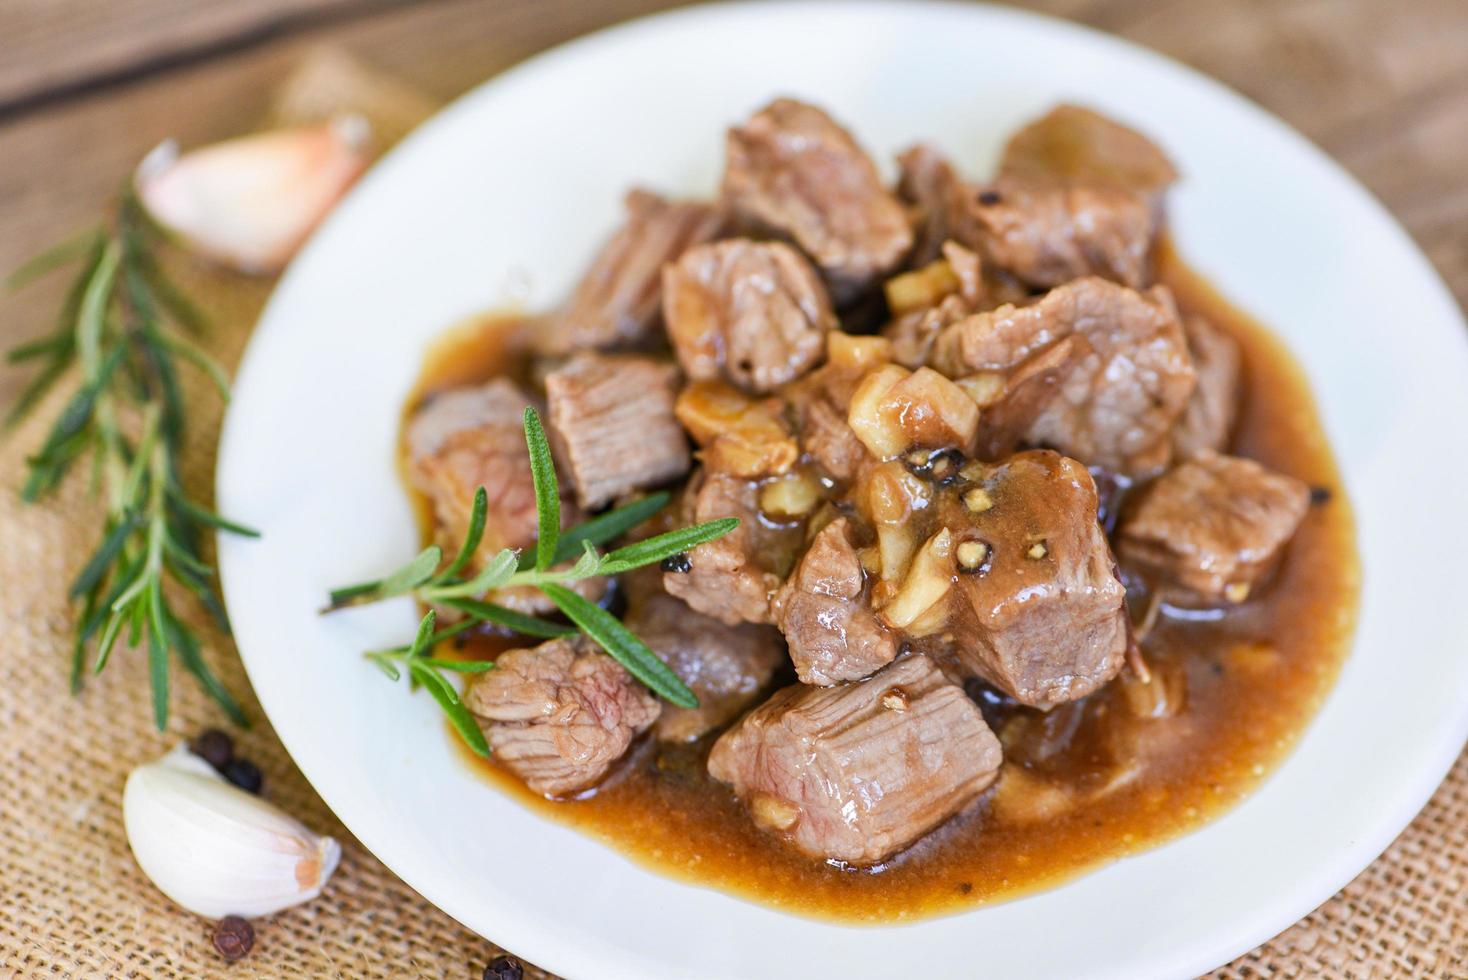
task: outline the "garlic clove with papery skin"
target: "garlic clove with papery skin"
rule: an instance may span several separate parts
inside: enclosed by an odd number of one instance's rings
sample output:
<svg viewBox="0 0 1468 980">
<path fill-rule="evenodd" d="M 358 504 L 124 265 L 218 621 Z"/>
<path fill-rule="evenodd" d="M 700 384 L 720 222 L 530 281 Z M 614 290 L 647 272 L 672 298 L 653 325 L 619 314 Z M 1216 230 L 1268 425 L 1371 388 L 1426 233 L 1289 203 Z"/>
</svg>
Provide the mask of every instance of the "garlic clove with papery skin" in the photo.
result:
<svg viewBox="0 0 1468 980">
<path fill-rule="evenodd" d="M 279 130 L 228 140 L 180 155 L 176 142 L 166 141 L 148 154 L 138 168 L 134 181 L 137 195 L 152 218 L 201 255 L 242 272 L 267 274 L 279 271 L 367 166 L 370 126 L 361 116 L 344 116 L 327 123 Z"/>
<path fill-rule="evenodd" d="M 180 906 L 211 919 L 231 914 L 250 917 L 266 915 L 315 898 L 337 867 L 342 850 L 334 839 L 317 835 L 275 806 L 230 784 L 182 743 L 162 758 L 135 768 L 128 778 L 123 792 L 123 813 L 127 837 L 138 864 L 159 889 Z"/>
</svg>

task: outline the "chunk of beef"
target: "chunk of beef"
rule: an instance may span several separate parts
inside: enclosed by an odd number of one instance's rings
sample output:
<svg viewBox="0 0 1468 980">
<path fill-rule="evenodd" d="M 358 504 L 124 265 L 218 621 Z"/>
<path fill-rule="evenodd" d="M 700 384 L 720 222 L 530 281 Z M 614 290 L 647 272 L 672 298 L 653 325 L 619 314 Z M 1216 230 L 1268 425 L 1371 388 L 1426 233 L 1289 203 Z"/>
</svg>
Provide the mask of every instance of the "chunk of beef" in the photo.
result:
<svg viewBox="0 0 1468 980">
<path fill-rule="evenodd" d="M 1175 456 L 1186 459 L 1205 449 L 1221 452 L 1225 449 L 1237 414 L 1242 370 L 1242 358 L 1238 342 L 1226 332 L 1200 316 L 1189 316 L 1183 323 L 1197 378 L 1197 384 L 1182 416 L 1173 431 L 1172 439 Z"/>
<path fill-rule="evenodd" d="M 984 374 L 976 377 L 992 384 L 998 379 L 998 391 L 988 395 L 992 400 L 982 404 L 983 412 L 976 452 L 980 458 L 995 459 L 1008 455 L 1026 441 L 1035 422 L 1059 395 L 1060 387 L 1094 350 L 1083 335 L 1071 334 L 1021 363 L 1019 367 L 1006 375 Z"/>
<path fill-rule="evenodd" d="M 754 115 L 748 122 L 729 131 L 722 197 L 735 219 L 751 229 L 791 239 L 822 269 L 837 305 L 844 305 L 875 284 L 877 278 L 897 267 L 912 246 L 912 233 L 902 206 L 883 185 L 873 163 L 846 131 L 817 107 L 789 99 L 778 99 Z"/>
<path fill-rule="evenodd" d="M 940 491 L 937 502 L 938 523 L 952 536 L 951 559 L 929 576 L 952 575 L 952 587 L 945 597 L 947 616 L 940 639 L 949 639 L 952 655 L 963 672 L 976 675 L 1023 703 L 1044 708 L 1085 696 L 1115 677 L 1125 660 L 1128 632 L 1125 595 L 1109 545 L 1097 521 L 1097 494 L 1091 476 L 1082 464 L 1046 449 L 1020 453 L 997 465 L 970 464 L 961 471 L 965 479 Z"/>
<path fill-rule="evenodd" d="M 791 566 L 800 536 L 798 527 L 776 527 L 762 517 L 758 505 L 759 483 L 706 468 L 697 469 L 684 492 L 680 517 L 683 524 L 699 523 L 726 517 L 739 517 L 740 525 L 724 537 L 699 545 L 688 553 L 688 570 L 664 573 L 664 588 L 694 609 L 732 626 L 741 622 L 770 623 L 769 599 Z"/>
<path fill-rule="evenodd" d="M 898 195 L 912 205 L 919 215 L 919 232 L 908 262 L 915 266 L 924 266 L 938 259 L 945 242 L 955 238 L 957 220 L 968 205 L 965 200 L 972 192 L 941 152 L 927 144 L 917 144 L 899 155 Z"/>
<path fill-rule="evenodd" d="M 1002 175 L 1046 179 L 1122 188 L 1150 196 L 1158 195 L 1177 178 L 1177 171 L 1165 154 L 1145 136 L 1092 110 L 1064 103 L 1015 133 L 1006 146 L 999 169 Z"/>
<path fill-rule="evenodd" d="M 450 551 L 462 540 L 467 530 L 476 487 L 485 486 L 488 498 L 488 513 L 479 556 L 486 559 L 505 547 L 524 548 L 534 543 L 538 532 L 533 483 L 523 428 L 523 411 L 532 401 L 510 380 L 498 378 L 480 386 L 453 389 L 433 395 L 416 411 L 406 430 L 409 459 L 409 476 L 413 486 L 430 498 L 441 540 Z M 567 526 L 580 520 L 578 511 L 569 501 L 562 501 L 562 517 Z"/>
<path fill-rule="evenodd" d="M 853 541 L 850 520 L 840 516 L 817 534 L 789 579 L 771 603 L 775 622 L 784 634 L 799 679 L 802 683 L 825 686 L 865 677 L 894 660 L 898 650 L 898 639 L 880 622 L 870 607 L 870 591 Z"/>
<path fill-rule="evenodd" d="M 882 335 L 891 341 L 893 346 L 893 361 L 914 371 L 927 363 L 936 340 L 944 328 L 958 322 L 972 313 L 971 307 L 956 295 L 950 295 L 941 300 L 936 306 L 911 312 L 898 317 L 882 329 Z"/>
<path fill-rule="evenodd" d="M 984 261 L 1008 272 L 1032 287 L 1054 287 L 1081 276 L 1096 275 L 1136 288 L 1145 283 L 1155 227 L 1148 199 L 1130 191 L 1109 186 L 1072 185 L 1010 177 L 1003 177 L 974 191 L 971 203 L 960 212 L 958 237 L 979 251 Z"/>
<path fill-rule="evenodd" d="M 1118 549 L 1124 560 L 1207 602 L 1241 602 L 1259 585 L 1303 520 L 1309 506 L 1309 487 L 1297 479 L 1273 472 L 1251 460 L 1221 455 L 1205 449 L 1156 480 L 1122 518 Z"/>
<path fill-rule="evenodd" d="M 891 357 L 891 345 L 876 337 L 854 337 L 841 333 L 831 333 L 828 346 L 831 360 L 783 393 L 796 421 L 801 449 L 831 478 L 844 481 L 853 478 L 870 455 L 847 421 L 851 400 L 868 366 L 886 363 Z"/>
<path fill-rule="evenodd" d="M 643 348 L 654 345 L 659 337 L 662 265 L 680 256 L 688 247 L 717 237 L 725 221 L 719 210 L 706 203 L 669 201 L 647 191 L 633 190 L 626 198 L 627 220 L 599 252 L 564 308 L 553 319 L 541 345 L 549 354 L 567 354 L 587 349 Z"/>
<path fill-rule="evenodd" d="M 1023 432 L 1024 442 L 1055 447 L 1070 456 L 1129 475 L 1152 473 L 1166 465 L 1171 453 L 1171 429 L 1183 411 L 1197 381 L 1177 311 L 1167 288 L 1159 286 L 1142 293 L 1090 276 L 1049 291 L 1039 302 L 1023 307 L 1009 305 L 969 317 L 944 329 L 934 346 L 932 360 L 946 375 L 961 376 L 975 372 L 1010 372 L 1065 337 L 1076 336 L 1086 343 L 1070 350 L 1064 364 L 1051 366 L 1054 398 L 1033 400 L 1035 415 Z"/>
<path fill-rule="evenodd" d="M 1053 287 L 1083 275 L 1098 275 L 1135 287 L 1144 283 L 1156 222 L 1148 196 L 1115 184 L 1068 181 L 1061 175 L 1004 175 L 989 184 L 975 186 L 961 179 L 944 157 L 931 147 L 919 145 L 901 155 L 902 175 L 898 189 L 925 216 L 914 262 L 927 263 L 936 258 L 945 242 L 952 239 L 982 256 L 987 272 L 1005 271 L 1029 286 Z"/>
<path fill-rule="evenodd" d="M 925 656 L 911 656 L 895 662 L 864 681 L 828 688 L 793 686 L 778 692 L 717 741 L 708 761 L 709 775 L 732 786 L 761 828 L 781 836 L 805 854 L 861 866 L 874 864 L 900 851 L 975 800 L 994 780 L 1001 762 L 1001 748 L 976 705 Z"/>
<path fill-rule="evenodd" d="M 868 455 L 865 448 L 847 422 L 846 411 L 831 394 L 820 392 L 812 392 L 795 403 L 801 420 L 800 431 L 801 446 L 827 475 L 838 480 L 848 480 L 855 476 Z"/>
<path fill-rule="evenodd" d="M 769 682 L 784 656 L 780 633 L 772 627 L 747 624 L 732 626 L 692 610 L 682 601 L 660 591 L 632 604 L 625 618 L 627 626 L 664 660 L 694 692 L 700 703 L 695 709 L 665 705 L 655 728 L 656 737 L 665 741 L 690 742 L 727 723 L 743 711 Z"/>
<path fill-rule="evenodd" d="M 749 392 L 767 393 L 804 373 L 817 364 L 825 348 L 825 338 L 836 322 L 820 280 L 801 254 L 783 243 L 733 239 L 689 249 L 678 261 L 665 267 L 663 275 L 664 313 L 669 336 L 684 372 L 694 382 L 724 377 Z"/>
<path fill-rule="evenodd" d="M 552 445 L 564 471 L 571 475 L 581 507 L 593 510 L 628 492 L 662 484 L 685 473 L 690 466 L 689 446 L 673 410 L 678 377 L 675 367 L 649 357 L 608 355 L 583 352 L 548 374 L 545 380 Z"/>
<path fill-rule="evenodd" d="M 494 670 L 476 676 L 465 691 L 464 703 L 477 717 L 497 761 L 508 767 L 534 791 L 550 797 L 571 795 L 598 783 L 628 748 L 635 737 L 650 727 L 659 716 L 660 703 L 618 663 L 582 636 L 549 641 L 535 648 L 510 650 L 499 657 Z"/>
</svg>

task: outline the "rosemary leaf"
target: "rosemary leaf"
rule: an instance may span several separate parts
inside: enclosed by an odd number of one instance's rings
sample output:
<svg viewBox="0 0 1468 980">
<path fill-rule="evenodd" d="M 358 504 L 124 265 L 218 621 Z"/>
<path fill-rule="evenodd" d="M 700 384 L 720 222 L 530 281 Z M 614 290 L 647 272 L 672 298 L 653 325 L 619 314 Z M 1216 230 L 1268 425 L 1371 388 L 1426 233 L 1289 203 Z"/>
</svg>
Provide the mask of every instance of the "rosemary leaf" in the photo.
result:
<svg viewBox="0 0 1468 980">
<path fill-rule="evenodd" d="M 254 538 L 260 537 L 260 531 L 228 520 L 190 501 L 176 486 L 171 485 L 168 489 L 169 502 L 182 513 L 192 519 L 224 531 L 245 537 Z"/>
<path fill-rule="evenodd" d="M 198 640 L 190 630 L 180 622 L 164 607 L 164 616 L 169 638 L 175 652 L 184 668 L 197 680 L 200 686 L 221 708 L 234 723 L 241 727 L 248 727 L 249 720 L 244 711 L 203 659 Z"/>
<path fill-rule="evenodd" d="M 442 670 L 468 674 L 478 674 L 487 672 L 495 667 L 495 662 L 484 660 L 467 660 L 459 661 L 436 658 L 420 658 L 417 662 Z"/>
<path fill-rule="evenodd" d="M 436 612 L 430 608 L 421 620 L 414 639 L 406 655 L 410 659 L 418 658 L 424 656 L 430 648 L 428 644 L 433 634 L 436 620 Z"/>
<path fill-rule="evenodd" d="M 387 657 L 379 653 L 373 652 L 369 652 L 366 656 L 368 660 L 380 669 L 390 680 L 395 681 L 400 680 L 401 675 L 393 661 Z"/>
<path fill-rule="evenodd" d="M 429 580 L 442 560 L 442 550 L 436 545 L 430 545 L 409 561 L 381 580 L 356 584 L 334 590 L 329 593 L 329 604 L 325 611 L 330 611 L 347 606 L 373 602 L 406 594 Z"/>
<path fill-rule="evenodd" d="M 426 665 L 420 660 L 408 660 L 408 666 L 411 676 L 427 689 L 437 702 L 465 743 L 479 756 L 488 758 L 489 748 L 484 736 L 472 714 L 462 704 L 454 687 L 432 668 Z"/>
<path fill-rule="evenodd" d="M 169 711 L 169 681 L 168 658 L 169 647 L 163 621 L 161 587 L 158 579 L 154 578 L 149 589 L 148 601 L 150 625 L 148 631 L 148 647 L 149 669 L 155 724 L 159 731 L 166 730 Z"/>
<path fill-rule="evenodd" d="M 84 372 L 90 378 L 95 378 L 103 359 L 102 346 L 106 316 L 112 297 L 112 290 L 121 257 L 120 249 L 115 241 L 107 244 L 85 287 L 77 315 L 77 348 Z M 117 347 L 119 357 L 125 348 Z"/>
<path fill-rule="evenodd" d="M 172 533 L 166 533 L 164 539 L 164 547 L 167 558 L 177 563 L 194 576 L 201 578 L 213 576 L 213 569 L 182 545 Z"/>
<path fill-rule="evenodd" d="M 69 348 L 70 339 L 68 334 L 62 333 L 52 335 L 30 342 L 21 344 L 7 351 L 5 358 L 7 363 L 16 364 L 39 357 L 48 355 L 53 357 Z"/>
<path fill-rule="evenodd" d="M 119 522 L 108 533 L 101 544 L 71 584 L 67 595 L 76 598 L 91 592 L 98 586 L 107 570 L 112 566 L 126 541 L 137 525 L 135 519 L 129 515 Z M 83 622 L 88 617 L 84 615 Z"/>
<path fill-rule="evenodd" d="M 14 404 L 0 424 L 0 430 L 9 430 L 28 414 L 31 410 L 50 389 L 69 365 L 70 358 L 55 358 L 32 378 L 22 390 Z"/>
<path fill-rule="evenodd" d="M 608 575 L 617 574 L 658 561 L 670 556 L 688 551 L 700 544 L 719 538 L 735 529 L 740 519 L 729 517 L 675 530 L 627 545 L 610 553 L 602 564 L 601 573 Z"/>
<path fill-rule="evenodd" d="M 541 586 L 542 590 L 570 620 L 652 691 L 679 707 L 694 708 L 698 706 L 697 697 L 672 670 L 636 636 L 608 612 L 561 585 L 550 583 Z"/>
<path fill-rule="evenodd" d="M 464 598 L 453 598 L 445 600 L 444 604 L 476 618 L 524 635 L 548 639 L 574 634 L 575 629 L 523 614 L 495 604 Z"/>
<path fill-rule="evenodd" d="M 430 545 L 405 565 L 382 580 L 380 590 L 384 598 L 404 594 L 429 580 L 442 560 L 442 550 L 436 545 Z"/>
<path fill-rule="evenodd" d="M 18 289 L 56 269 L 72 262 L 93 250 L 103 235 L 101 228 L 92 228 L 49 248 L 28 260 L 8 275 L 4 282 L 5 288 L 9 290 Z"/>
<path fill-rule="evenodd" d="M 211 380 L 220 396 L 221 400 L 228 403 L 230 397 L 228 376 L 222 367 L 202 350 L 182 337 L 171 337 L 159 332 L 158 337 L 163 345 L 195 366 Z"/>
<path fill-rule="evenodd" d="M 85 662 L 87 635 L 80 628 L 74 633 L 69 678 L 69 689 L 73 695 L 78 694 L 82 686 Z M 100 584 L 86 594 L 84 608 L 79 621 L 83 622 L 91 620 L 94 616 L 101 592 Z"/>
<path fill-rule="evenodd" d="M 112 611 L 106 620 L 105 626 L 97 645 L 97 652 L 93 667 L 93 673 L 99 673 L 104 669 L 123 626 L 129 618 L 128 613 L 124 611 Z"/>
<path fill-rule="evenodd" d="M 535 567 L 543 572 L 554 564 L 560 527 L 559 489 L 553 460 L 540 419 L 533 407 L 526 406 L 523 422 L 532 472 L 538 519 L 538 533 Z"/>
<path fill-rule="evenodd" d="M 487 493 L 484 487 L 480 486 L 476 490 L 471 511 L 469 527 L 464 540 L 453 562 L 441 573 L 440 578 L 446 580 L 453 577 L 466 566 L 478 548 L 481 541 L 485 525 L 487 512 Z"/>
<path fill-rule="evenodd" d="M 519 557 L 515 550 L 505 549 L 500 552 L 477 574 L 466 582 L 431 586 L 424 591 L 423 598 L 429 601 L 436 601 L 440 599 L 474 597 L 482 595 L 504 585 L 514 573 Z"/>
<path fill-rule="evenodd" d="M 68 444 L 78 436 L 82 434 L 92 420 L 99 396 L 125 353 L 121 347 L 112 351 L 100 365 L 96 376 L 76 392 L 61 412 L 41 448 L 31 459 L 33 466 L 54 465 L 56 461 L 62 458 Z"/>
<path fill-rule="evenodd" d="M 587 541 L 583 543 L 583 554 L 567 573 L 568 580 L 576 580 L 588 578 L 598 574 L 602 566 L 602 557 L 591 542 Z"/>
<path fill-rule="evenodd" d="M 665 507 L 671 498 L 668 493 L 660 491 L 604 513 L 563 532 L 560 537 L 554 562 L 559 563 L 573 558 L 580 552 L 583 542 L 600 545 L 610 541 L 654 516 Z M 528 553 L 521 558 L 519 570 L 526 570 L 534 566 L 534 555 Z"/>
</svg>

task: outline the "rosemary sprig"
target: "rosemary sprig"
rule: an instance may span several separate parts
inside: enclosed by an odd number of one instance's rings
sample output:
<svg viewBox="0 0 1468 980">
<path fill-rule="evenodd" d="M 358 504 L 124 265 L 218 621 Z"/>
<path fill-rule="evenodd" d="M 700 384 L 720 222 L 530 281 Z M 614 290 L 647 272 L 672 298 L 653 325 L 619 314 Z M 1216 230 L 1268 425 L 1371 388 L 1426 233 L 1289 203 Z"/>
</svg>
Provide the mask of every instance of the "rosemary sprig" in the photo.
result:
<svg viewBox="0 0 1468 980">
<path fill-rule="evenodd" d="M 104 668 L 118 641 L 147 646 L 154 721 L 162 731 L 168 720 L 170 654 L 238 725 L 248 723 L 240 706 L 203 660 L 198 636 L 182 621 L 169 597 L 168 583 L 191 594 L 226 632 L 229 626 L 214 582 L 216 571 L 203 555 L 203 541 L 209 528 L 252 536 L 257 533 L 219 517 L 188 496 L 180 481 L 178 458 L 187 421 L 179 381 L 181 360 L 202 371 L 227 399 L 226 373 L 188 338 L 204 324 L 197 310 L 161 269 L 156 253 L 164 238 L 128 188 L 104 223 L 37 256 L 9 277 L 6 288 L 17 288 L 69 264 L 78 268 L 51 333 L 8 351 L 9 362 L 36 362 L 39 369 L 4 420 L 3 428 L 14 426 L 73 366 L 80 371 L 77 386 L 39 448 L 29 459 L 22 499 L 33 503 L 54 490 L 80 459 L 90 460 L 92 489 L 102 492 L 107 506 L 97 545 L 70 586 L 69 597 L 81 604 L 72 649 L 71 688 L 80 690 L 89 649 L 94 673 Z"/>
<path fill-rule="evenodd" d="M 532 637 L 551 638 L 580 632 L 592 639 L 654 693 L 681 707 L 697 707 L 697 697 L 667 665 L 614 616 L 566 586 L 576 580 L 623 573 L 686 551 L 731 532 L 740 521 L 726 518 L 671 531 L 603 553 L 597 548 L 658 513 L 670 500 L 661 492 L 612 510 L 570 529 L 561 531 L 558 481 L 542 425 L 533 407 L 525 410 L 524 425 L 537 503 L 539 536 L 534 551 L 501 550 L 470 578 L 461 574 L 479 548 L 487 519 L 487 495 L 483 486 L 476 491 L 467 533 L 453 560 L 445 566 L 441 549 L 434 544 L 383 578 L 333 590 L 322 613 L 408 595 L 425 605 L 450 607 L 465 617 L 448 628 L 435 631 L 436 616 L 432 609 L 423 617 L 413 643 L 365 654 L 393 680 L 398 680 L 405 666 L 413 682 L 427 688 L 471 749 L 483 756 L 489 752 L 482 734 L 442 671 L 476 673 L 492 669 L 492 663 L 469 663 L 437 659 L 427 655 L 439 641 L 486 622 Z M 485 593 L 518 586 L 532 586 L 546 595 L 574 626 L 570 627 L 525 615 L 481 599 Z"/>
</svg>

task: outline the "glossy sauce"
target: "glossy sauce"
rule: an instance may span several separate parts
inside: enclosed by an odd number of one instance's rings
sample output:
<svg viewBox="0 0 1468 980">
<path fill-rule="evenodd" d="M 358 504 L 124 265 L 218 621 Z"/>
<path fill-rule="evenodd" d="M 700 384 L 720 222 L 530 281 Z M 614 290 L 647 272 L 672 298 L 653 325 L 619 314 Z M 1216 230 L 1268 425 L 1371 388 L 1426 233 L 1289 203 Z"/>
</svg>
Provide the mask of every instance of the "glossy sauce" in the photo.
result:
<svg viewBox="0 0 1468 980">
<path fill-rule="evenodd" d="M 758 830 L 729 791 L 707 777 L 703 766 L 712 737 L 692 747 L 668 747 L 644 738 L 601 787 L 578 800 L 550 802 L 535 795 L 493 762 L 476 759 L 451 735 L 467 765 L 531 809 L 591 835 L 656 871 L 796 913 L 834 920 L 877 923 L 916 919 L 1003 900 L 1062 881 L 1101 863 L 1152 847 L 1216 818 L 1252 791 L 1289 751 L 1327 694 L 1350 644 L 1360 586 L 1352 516 L 1302 371 L 1271 333 L 1232 308 L 1164 246 L 1158 257 L 1158 278 L 1172 287 L 1183 310 L 1201 313 L 1241 341 L 1245 368 L 1243 398 L 1232 450 L 1317 487 L 1316 499 L 1270 585 L 1217 622 L 1161 618 L 1142 644 L 1145 656 L 1178 712 L 1170 717 L 1138 717 L 1154 704 L 1119 680 L 1089 698 L 1044 714 L 974 690 L 1005 747 L 1006 765 L 999 784 L 965 812 L 878 869 L 848 870 L 806 857 Z M 523 369 L 524 318 L 487 318 L 454 331 L 429 355 L 418 393 Z M 480 636 L 440 655 L 492 657 L 506 641 Z"/>
</svg>

